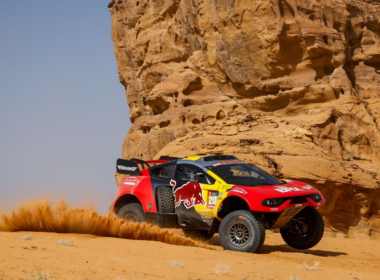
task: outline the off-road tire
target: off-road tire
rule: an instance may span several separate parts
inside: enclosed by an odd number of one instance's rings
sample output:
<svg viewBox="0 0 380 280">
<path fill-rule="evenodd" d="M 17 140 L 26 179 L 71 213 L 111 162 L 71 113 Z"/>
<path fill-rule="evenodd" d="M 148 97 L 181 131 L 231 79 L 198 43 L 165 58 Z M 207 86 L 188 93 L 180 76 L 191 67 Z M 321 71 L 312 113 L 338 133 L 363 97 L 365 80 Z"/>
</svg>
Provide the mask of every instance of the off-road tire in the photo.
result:
<svg viewBox="0 0 380 280">
<path fill-rule="evenodd" d="M 290 232 L 289 230 L 280 229 L 281 235 L 284 241 L 291 247 L 297 249 L 304 250 L 313 247 L 319 243 L 324 233 L 324 224 L 323 219 L 320 213 L 316 209 L 311 207 L 307 207 L 297 214 L 293 219 L 300 219 L 307 222 L 308 230 L 307 228 L 306 236 L 304 236 Z"/>
<path fill-rule="evenodd" d="M 119 210 L 118 215 L 117 213 L 118 218 L 123 219 L 128 222 L 142 223 L 146 221 L 144 211 L 141 205 L 137 203 L 131 203 L 126 205 L 125 205 Z"/>
<path fill-rule="evenodd" d="M 240 210 L 229 213 L 223 220 L 220 225 L 219 230 L 219 239 L 220 243 L 225 250 L 254 253 L 259 251 L 264 244 L 265 236 L 265 229 L 261 222 L 257 220 L 251 212 L 244 210 Z M 248 239 L 239 245 L 239 239 L 237 239 L 239 235 L 239 226 L 242 233 L 244 232 L 242 240 Z"/>
<path fill-rule="evenodd" d="M 174 198 L 172 190 L 170 187 L 162 186 L 158 186 L 156 191 L 157 195 L 158 207 L 158 211 L 161 213 L 174 213 L 175 211 Z"/>
<path fill-rule="evenodd" d="M 208 233 L 208 230 L 203 230 L 187 229 L 183 229 L 183 233 L 184 233 L 186 237 L 196 240 L 206 241 L 211 239 L 214 235 L 213 233 L 211 234 Z"/>
</svg>

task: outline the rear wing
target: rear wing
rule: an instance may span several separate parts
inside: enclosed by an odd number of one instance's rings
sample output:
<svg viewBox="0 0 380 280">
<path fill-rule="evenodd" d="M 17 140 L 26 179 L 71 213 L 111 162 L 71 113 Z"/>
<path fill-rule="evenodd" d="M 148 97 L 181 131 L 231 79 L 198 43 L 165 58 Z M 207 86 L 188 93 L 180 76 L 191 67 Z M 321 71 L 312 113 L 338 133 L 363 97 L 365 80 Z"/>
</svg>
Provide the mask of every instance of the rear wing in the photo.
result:
<svg viewBox="0 0 380 280">
<path fill-rule="evenodd" d="M 131 160 L 118 159 L 116 165 L 116 169 L 117 173 L 121 174 L 130 175 L 140 175 L 141 173 L 139 168 L 136 162 Z"/>
<path fill-rule="evenodd" d="M 121 174 L 130 175 L 141 175 L 141 173 L 140 169 L 138 165 L 141 165 L 141 168 L 144 169 L 149 168 L 151 163 L 152 164 L 158 164 L 167 162 L 171 161 L 176 160 L 179 158 L 171 157 L 162 157 L 158 160 L 149 160 L 145 161 L 140 159 L 133 158 L 129 160 L 122 159 L 118 159 L 117 161 L 116 168 L 117 173 Z"/>
</svg>

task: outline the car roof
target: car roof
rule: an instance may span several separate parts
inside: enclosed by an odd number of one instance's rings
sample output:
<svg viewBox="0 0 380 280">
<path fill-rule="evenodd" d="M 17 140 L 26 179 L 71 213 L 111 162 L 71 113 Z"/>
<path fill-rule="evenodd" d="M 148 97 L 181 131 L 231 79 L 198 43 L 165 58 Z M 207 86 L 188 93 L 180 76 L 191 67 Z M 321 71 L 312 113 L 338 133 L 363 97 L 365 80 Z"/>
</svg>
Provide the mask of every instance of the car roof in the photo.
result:
<svg viewBox="0 0 380 280">
<path fill-rule="evenodd" d="M 177 161 L 177 164 L 191 164 L 196 165 L 200 167 L 203 167 L 213 165 L 221 162 L 225 162 L 228 163 L 229 161 L 234 162 L 239 161 L 239 159 L 234 156 L 228 155 L 208 155 L 206 156 L 195 156 L 182 159 Z"/>
<path fill-rule="evenodd" d="M 171 165 L 176 164 L 188 164 L 196 166 L 207 171 L 206 166 L 209 166 L 214 165 L 218 163 L 222 163 L 222 162 L 226 164 L 231 163 L 243 163 L 243 161 L 241 161 L 237 158 L 235 156 L 227 155 L 205 155 L 203 156 L 194 156 L 167 162 L 159 164 L 155 166 L 152 166 L 148 169 L 152 169 Z"/>
</svg>

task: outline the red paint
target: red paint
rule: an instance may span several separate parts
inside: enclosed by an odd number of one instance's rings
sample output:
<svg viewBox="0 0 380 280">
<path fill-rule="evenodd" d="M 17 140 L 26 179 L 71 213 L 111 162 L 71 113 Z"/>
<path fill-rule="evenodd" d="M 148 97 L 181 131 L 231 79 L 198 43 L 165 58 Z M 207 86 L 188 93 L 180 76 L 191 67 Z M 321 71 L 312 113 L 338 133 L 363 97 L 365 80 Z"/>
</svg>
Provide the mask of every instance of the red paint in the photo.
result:
<svg viewBox="0 0 380 280">
<path fill-rule="evenodd" d="M 149 178 L 150 174 L 148 169 L 144 169 L 142 170 L 141 171 L 142 176 L 148 176 Z"/>
<path fill-rule="evenodd" d="M 298 196 L 302 196 L 309 195 L 317 193 L 321 195 L 322 200 L 320 202 L 316 202 L 309 198 L 307 198 L 307 202 L 302 204 L 302 206 L 310 206 L 314 208 L 320 207 L 325 203 L 325 199 L 319 191 L 313 187 L 309 188 L 307 184 L 298 181 L 294 181 L 291 183 L 278 185 L 253 187 L 235 186 L 228 192 L 228 197 L 232 196 L 236 196 L 242 198 L 249 206 L 250 210 L 258 212 L 281 212 L 286 208 L 296 207 L 295 204 L 290 204 L 290 199 L 286 201 L 279 206 L 274 207 L 278 210 L 273 211 L 274 206 L 267 207 L 261 204 L 263 200 L 273 198 L 282 198 Z"/>
<path fill-rule="evenodd" d="M 126 194 L 131 194 L 136 196 L 140 201 L 145 212 L 150 212 L 157 213 L 157 208 L 152 190 L 152 187 L 150 177 L 148 176 L 130 176 L 123 179 L 120 186 L 117 191 L 113 207 L 114 209 L 115 204 L 120 197 Z M 153 204 L 152 205 L 152 209 L 149 210 L 149 203 Z M 149 176 L 149 174 L 148 170 L 145 169 L 141 171 L 147 171 Z M 139 183 L 131 184 L 129 183 L 133 182 L 138 182 Z"/>
<path fill-rule="evenodd" d="M 149 160 L 145 161 L 149 164 L 153 163 L 151 164 L 156 164 L 170 162 L 170 160 Z"/>
</svg>

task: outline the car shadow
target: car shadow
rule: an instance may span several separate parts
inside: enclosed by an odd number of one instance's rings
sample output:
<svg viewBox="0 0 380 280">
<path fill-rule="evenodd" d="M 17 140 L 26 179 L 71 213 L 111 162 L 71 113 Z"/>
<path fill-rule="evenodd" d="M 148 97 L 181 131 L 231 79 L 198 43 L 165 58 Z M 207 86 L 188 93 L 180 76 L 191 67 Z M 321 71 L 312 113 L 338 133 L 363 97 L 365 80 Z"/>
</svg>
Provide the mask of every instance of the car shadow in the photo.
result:
<svg viewBox="0 0 380 280">
<path fill-rule="evenodd" d="M 347 253 L 343 252 L 339 252 L 320 250 L 315 250 L 311 249 L 305 250 L 300 250 L 294 249 L 290 247 L 287 245 L 265 245 L 265 243 L 259 252 L 259 254 L 270 254 L 274 252 L 295 253 L 299 253 L 318 256 L 323 257 L 335 257 L 343 255 L 347 255 Z"/>
<path fill-rule="evenodd" d="M 335 257 L 343 255 L 347 255 L 347 253 L 343 252 L 326 251 L 322 250 L 315 250 L 311 249 L 305 250 L 300 250 L 294 249 L 285 244 L 283 245 L 268 245 L 264 244 L 260 251 L 257 253 L 262 254 L 270 254 L 275 252 L 292 253 L 299 253 L 323 257 Z M 215 236 L 206 243 L 213 246 L 221 246 L 219 240 L 218 236 Z"/>
</svg>

